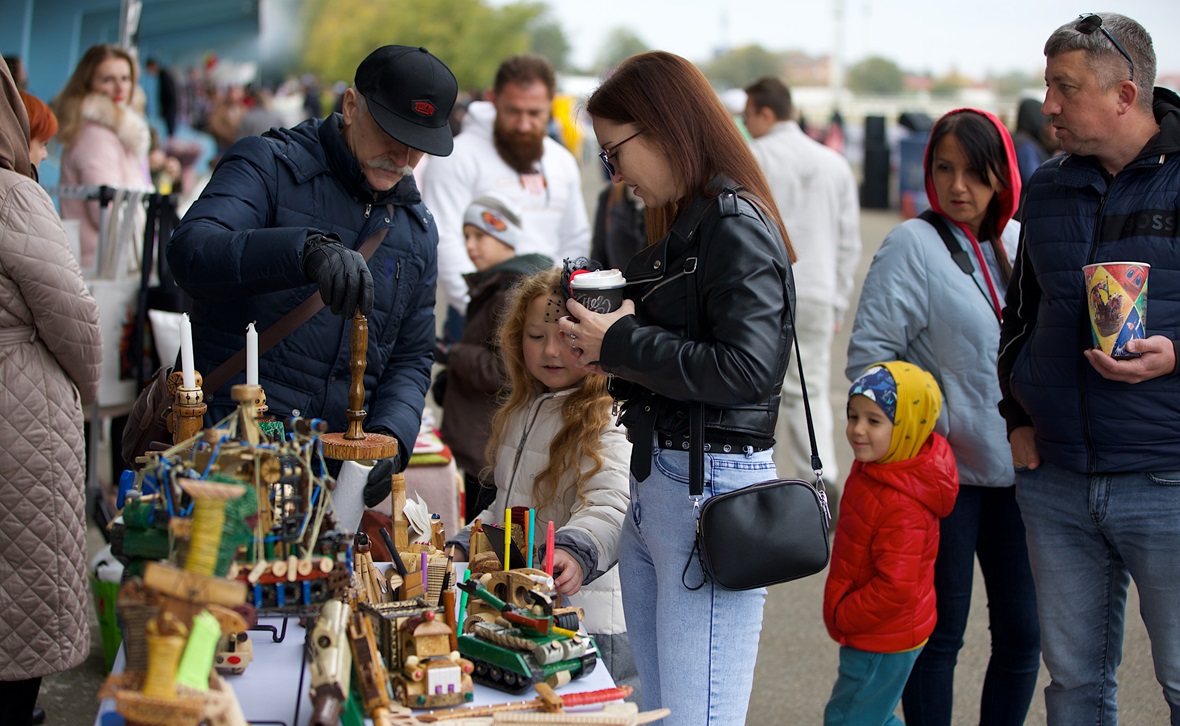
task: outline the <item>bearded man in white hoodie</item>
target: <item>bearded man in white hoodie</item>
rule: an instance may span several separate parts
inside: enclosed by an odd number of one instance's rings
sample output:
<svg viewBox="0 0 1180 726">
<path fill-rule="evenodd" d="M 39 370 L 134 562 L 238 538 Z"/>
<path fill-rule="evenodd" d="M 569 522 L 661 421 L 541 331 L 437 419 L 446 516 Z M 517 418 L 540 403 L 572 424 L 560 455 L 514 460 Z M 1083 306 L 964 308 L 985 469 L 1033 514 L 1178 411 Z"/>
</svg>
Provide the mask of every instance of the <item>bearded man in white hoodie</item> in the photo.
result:
<svg viewBox="0 0 1180 726">
<path fill-rule="evenodd" d="M 475 271 L 464 249 L 463 214 L 474 199 L 493 193 L 508 199 L 522 212 L 522 236 L 516 247 L 518 254 L 539 253 L 557 261 L 589 254 L 591 232 L 583 196 L 579 163 L 569 151 L 547 134 L 556 86 L 555 68 L 543 57 L 532 54 L 510 56 L 501 63 L 486 102 L 472 102 L 451 155 L 432 159 L 419 180 L 424 202 L 434 215 L 439 232 L 438 279 L 448 304 L 448 335 L 455 336 L 450 320 L 464 316 L 468 291 L 462 275 Z"/>
<path fill-rule="evenodd" d="M 793 110 L 789 88 L 778 78 L 763 77 L 746 88 L 747 99 L 743 119 L 753 139 L 750 146 L 767 179 L 776 204 L 799 258 L 793 269 L 796 287 L 795 329 L 806 375 L 819 455 L 824 465 L 825 481 L 833 485 L 840 481 L 835 455 L 832 408 L 829 395 L 832 346 L 835 332 L 841 327 L 848 306 L 861 249 L 857 185 L 849 163 L 842 155 L 807 136 L 792 118 Z M 781 476 L 811 477 L 810 447 L 797 366 L 790 365 L 783 385 L 776 443 Z"/>
</svg>

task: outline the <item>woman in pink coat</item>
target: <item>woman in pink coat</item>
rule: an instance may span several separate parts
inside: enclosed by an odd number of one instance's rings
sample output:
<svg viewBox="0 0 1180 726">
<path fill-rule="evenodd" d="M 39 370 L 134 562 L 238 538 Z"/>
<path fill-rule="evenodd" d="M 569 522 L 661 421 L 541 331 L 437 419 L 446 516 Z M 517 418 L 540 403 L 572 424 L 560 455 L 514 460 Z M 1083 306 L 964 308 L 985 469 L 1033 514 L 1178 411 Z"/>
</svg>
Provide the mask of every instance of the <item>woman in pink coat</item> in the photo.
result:
<svg viewBox="0 0 1180 726">
<path fill-rule="evenodd" d="M 147 164 L 151 133 L 145 120 L 131 102 L 136 90 L 137 75 L 135 61 L 126 50 L 114 45 L 101 44 L 90 47 L 79 62 L 67 84 L 52 104 L 60 122 L 59 139 L 63 146 L 60 185 L 99 185 L 127 189 L 149 189 L 151 185 Z M 62 218 L 80 220 L 81 266 L 87 271 L 95 266 L 99 224 L 99 204 L 95 201 L 62 198 L 61 202 Z M 142 224 L 131 226 L 142 235 Z"/>
<path fill-rule="evenodd" d="M 84 519 L 83 406 L 94 399 L 98 387 L 102 355 L 97 306 L 85 286 L 50 198 L 34 179 L 29 148 L 30 131 L 25 109 L 7 67 L 0 63 L 0 584 L 0 702 L 4 711 L 0 723 L 30 723 L 41 678 L 79 665 L 89 653 L 89 612 Z"/>
</svg>

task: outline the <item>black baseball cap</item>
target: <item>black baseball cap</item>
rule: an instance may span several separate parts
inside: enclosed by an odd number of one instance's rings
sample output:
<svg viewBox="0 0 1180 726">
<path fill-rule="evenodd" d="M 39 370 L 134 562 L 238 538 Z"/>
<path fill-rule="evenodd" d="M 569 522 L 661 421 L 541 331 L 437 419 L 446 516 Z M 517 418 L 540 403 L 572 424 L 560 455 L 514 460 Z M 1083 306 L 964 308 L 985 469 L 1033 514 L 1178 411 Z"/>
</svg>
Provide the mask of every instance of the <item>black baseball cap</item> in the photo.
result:
<svg viewBox="0 0 1180 726">
<path fill-rule="evenodd" d="M 424 48 L 395 45 L 386 45 L 374 51 L 358 65 L 355 80 L 355 88 L 365 98 L 369 112 L 382 130 L 401 143 L 435 156 L 447 156 L 453 151 L 453 139 L 448 120 L 458 92 L 457 81 L 448 67 Z"/>
</svg>

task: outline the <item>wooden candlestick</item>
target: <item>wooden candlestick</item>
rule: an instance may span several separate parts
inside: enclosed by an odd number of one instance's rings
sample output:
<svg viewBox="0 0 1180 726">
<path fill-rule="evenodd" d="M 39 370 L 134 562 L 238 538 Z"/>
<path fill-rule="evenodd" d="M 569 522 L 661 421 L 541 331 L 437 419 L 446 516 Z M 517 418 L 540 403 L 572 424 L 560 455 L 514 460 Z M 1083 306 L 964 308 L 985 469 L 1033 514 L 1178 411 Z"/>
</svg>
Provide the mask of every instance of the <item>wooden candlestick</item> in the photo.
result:
<svg viewBox="0 0 1180 726">
<path fill-rule="evenodd" d="M 203 402 L 202 377 L 200 373 L 195 373 L 195 388 L 184 388 L 182 373 L 174 370 L 169 376 L 167 385 L 173 401 L 172 413 L 170 416 L 171 428 L 174 434 L 174 444 L 187 440 L 200 432 L 204 425 L 204 416 L 208 406 Z"/>
<path fill-rule="evenodd" d="M 257 419 L 259 402 L 266 400 L 260 385 L 238 384 L 231 387 L 231 396 L 238 405 L 238 436 L 252 446 L 257 446 L 261 439 Z"/>
<path fill-rule="evenodd" d="M 400 552 L 409 549 L 408 532 L 409 522 L 404 510 L 406 506 L 406 487 L 404 474 L 392 474 L 391 481 L 391 505 L 392 509 L 391 516 L 394 530 L 393 535 L 395 546 Z"/>
<path fill-rule="evenodd" d="M 348 408 L 346 412 L 348 427 L 345 433 L 330 433 L 321 437 L 324 457 L 342 460 L 370 460 L 390 458 L 398 454 L 397 441 L 394 437 L 363 432 L 362 423 L 367 413 L 364 409 L 364 388 L 363 377 L 367 362 L 368 328 L 367 318 L 358 311 L 353 318 L 350 333 L 350 380 Z"/>
</svg>

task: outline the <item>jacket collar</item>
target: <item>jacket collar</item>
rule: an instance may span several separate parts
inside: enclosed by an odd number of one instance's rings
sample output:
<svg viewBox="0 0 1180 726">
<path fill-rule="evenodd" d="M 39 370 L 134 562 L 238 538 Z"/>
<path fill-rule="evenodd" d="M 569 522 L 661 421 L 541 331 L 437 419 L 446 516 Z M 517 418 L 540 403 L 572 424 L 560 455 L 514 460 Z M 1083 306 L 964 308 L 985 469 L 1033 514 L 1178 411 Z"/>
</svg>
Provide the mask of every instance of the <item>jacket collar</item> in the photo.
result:
<svg viewBox="0 0 1180 726">
<path fill-rule="evenodd" d="M 1153 111 L 1161 130 L 1148 141 L 1137 160 L 1158 156 L 1180 153 L 1180 96 L 1168 89 L 1155 88 L 1153 104 Z"/>
<path fill-rule="evenodd" d="M 109 97 L 101 93 L 90 93 L 82 101 L 80 112 L 83 120 L 109 129 L 115 134 L 124 150 L 138 159 L 146 159 L 150 148 L 150 131 L 146 121 L 141 114 L 129 106 L 119 106 Z"/>
<path fill-rule="evenodd" d="M 721 192 L 727 189 L 737 190 L 737 182 L 724 175 L 717 175 L 707 184 L 703 193 L 698 193 L 683 207 L 666 236 L 658 243 L 646 246 L 636 253 L 624 271 L 628 287 L 658 280 L 667 274 L 674 274 L 677 270 L 668 269 L 668 263 L 679 259 L 692 244 L 695 230 L 709 208 L 713 206 Z"/>
<path fill-rule="evenodd" d="M 303 175 L 310 176 L 317 171 L 328 171 L 353 197 L 376 204 L 390 204 L 405 206 L 421 203 L 421 196 L 413 177 L 405 177 L 391 189 L 383 192 L 376 192 L 369 185 L 358 162 L 345 142 L 342 134 L 343 118 L 341 114 L 336 113 L 323 120 L 311 119 L 286 132 L 289 140 L 296 141 L 297 136 L 312 142 L 317 139 L 323 152 L 326 169 L 309 153 L 289 157 L 291 161 Z"/>
<path fill-rule="evenodd" d="M 726 175 L 718 174 L 707 185 L 703 193 L 697 194 L 678 215 L 670 230 L 669 236 L 677 236 L 683 239 L 688 239 L 690 234 L 695 229 L 708 207 L 714 204 L 719 194 L 726 189 L 738 190 L 738 184 Z"/>
</svg>

